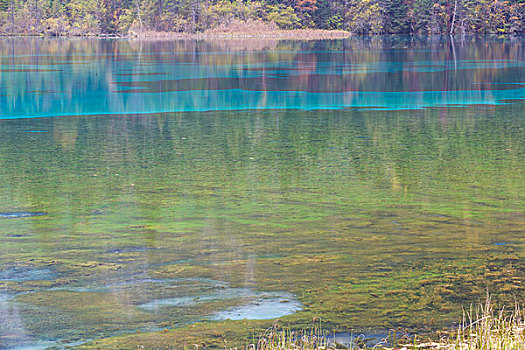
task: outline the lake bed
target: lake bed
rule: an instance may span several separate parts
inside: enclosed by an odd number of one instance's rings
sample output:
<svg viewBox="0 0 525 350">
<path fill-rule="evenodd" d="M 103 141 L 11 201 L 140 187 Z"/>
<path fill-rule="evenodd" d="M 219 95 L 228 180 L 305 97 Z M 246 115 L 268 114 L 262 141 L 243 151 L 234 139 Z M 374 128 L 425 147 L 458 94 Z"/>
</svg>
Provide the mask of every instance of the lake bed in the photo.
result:
<svg viewBox="0 0 525 350">
<path fill-rule="evenodd" d="M 524 297 L 525 191 L 525 51 L 523 39 L 460 40 L 387 37 L 316 41 L 156 41 L 18 38 L 0 39 L 0 349 L 62 347 L 100 338 L 196 326 L 205 339 L 212 328 L 220 333 L 231 326 L 238 335 L 271 325 L 273 316 L 260 319 L 265 310 L 291 327 L 306 328 L 314 318 L 322 318 L 325 329 L 345 333 L 353 330 L 382 334 L 391 329 L 428 332 L 458 323 L 463 308 L 484 299 L 488 290 L 498 302 L 510 304 Z M 162 344 L 162 332 L 147 336 Z"/>
</svg>

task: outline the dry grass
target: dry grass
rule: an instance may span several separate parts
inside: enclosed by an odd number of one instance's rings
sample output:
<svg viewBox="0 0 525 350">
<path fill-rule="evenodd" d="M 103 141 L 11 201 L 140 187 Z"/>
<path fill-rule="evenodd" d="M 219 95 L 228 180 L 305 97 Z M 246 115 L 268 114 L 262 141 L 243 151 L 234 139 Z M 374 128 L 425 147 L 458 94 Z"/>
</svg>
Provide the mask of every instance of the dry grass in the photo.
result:
<svg viewBox="0 0 525 350">
<path fill-rule="evenodd" d="M 276 324 L 260 336 L 257 344 L 252 344 L 247 347 L 247 350 L 320 350 L 324 349 L 335 348 L 329 340 L 328 334 L 322 330 L 320 322 L 314 321 L 312 328 L 308 330 L 303 330 L 296 332 L 289 329 L 280 329 Z"/>
<path fill-rule="evenodd" d="M 503 308 L 498 311 L 494 310 L 490 297 L 487 297 L 486 302 L 470 312 L 466 313 L 461 326 L 455 331 L 451 332 L 449 337 L 437 342 L 420 342 L 416 336 L 410 344 L 400 344 L 393 347 L 383 344 L 388 344 L 387 339 L 382 343 L 376 345 L 372 348 L 363 343 L 356 343 L 349 347 L 344 347 L 332 341 L 330 336 L 321 330 L 320 324 L 314 326 L 309 330 L 297 332 L 286 329 L 279 329 L 275 326 L 261 335 L 257 344 L 253 344 L 247 347 L 248 350 L 333 350 L 346 348 L 356 350 L 372 349 L 395 350 L 519 350 L 525 350 L 525 316 L 517 304 L 513 310 L 508 311 Z M 391 338 L 392 343 L 396 341 Z"/>
<path fill-rule="evenodd" d="M 203 33 L 191 34 L 192 33 L 159 32 L 147 31 L 139 33 L 131 33 L 131 37 L 158 39 L 223 39 L 230 38 L 237 39 L 248 38 L 252 39 L 261 38 L 292 39 L 303 40 L 337 39 L 349 37 L 351 33 L 340 30 L 299 29 L 295 30 L 281 30 L 272 22 L 266 22 L 258 20 L 250 20 L 246 21 L 236 20 L 232 20 L 231 22 L 208 30 Z"/>
<path fill-rule="evenodd" d="M 503 308 L 498 311 L 494 310 L 490 297 L 487 297 L 485 304 L 478 307 L 475 312 L 469 312 L 463 321 L 463 326 L 458 329 L 455 341 L 453 345 L 452 349 L 472 350 L 525 350 L 525 316 L 517 303 L 512 311 L 508 311 Z"/>
<path fill-rule="evenodd" d="M 257 36 L 270 35 L 279 32 L 279 29 L 275 23 L 271 22 L 266 22 L 259 20 L 251 20 L 243 21 L 236 19 L 227 24 L 222 24 L 212 29 L 210 29 L 204 32 L 204 35 L 217 36 L 223 35 L 228 36 L 248 35 Z"/>
</svg>

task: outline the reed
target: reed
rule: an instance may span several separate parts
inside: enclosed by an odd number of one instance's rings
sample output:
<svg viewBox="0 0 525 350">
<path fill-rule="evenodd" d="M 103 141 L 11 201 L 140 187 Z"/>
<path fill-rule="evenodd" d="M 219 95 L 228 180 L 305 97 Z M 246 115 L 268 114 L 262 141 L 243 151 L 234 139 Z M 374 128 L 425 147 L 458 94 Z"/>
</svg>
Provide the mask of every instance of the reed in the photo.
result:
<svg viewBox="0 0 525 350">
<path fill-rule="evenodd" d="M 265 331 L 259 338 L 257 344 L 252 344 L 247 347 L 247 350 L 295 350 L 299 349 L 304 350 L 318 350 L 334 348 L 333 342 L 330 341 L 328 332 L 323 331 L 320 320 L 314 320 L 311 328 L 306 330 L 294 331 L 287 328 L 280 328 L 277 323 L 274 323 L 273 327 Z"/>
<path fill-rule="evenodd" d="M 453 345 L 453 349 L 470 350 L 525 350 L 525 316 L 517 302 L 513 310 L 506 310 L 504 307 L 496 311 L 489 295 L 484 303 L 478 306 L 475 311 L 470 310 L 463 318 L 462 326 L 458 328 L 454 343 L 449 345 Z"/>
<path fill-rule="evenodd" d="M 395 332 L 391 332 L 391 339 L 387 339 L 373 346 L 369 346 L 364 342 L 357 341 L 349 346 L 343 346 L 335 342 L 335 338 L 322 329 L 320 320 L 314 321 L 312 327 L 306 330 L 296 331 L 285 328 L 281 328 L 276 324 L 261 335 L 256 343 L 251 344 L 246 347 L 247 350 L 331 350 L 341 349 L 364 350 L 368 349 L 389 350 L 518 350 L 525 350 L 525 315 L 517 302 L 512 311 L 505 308 L 496 310 L 490 297 L 488 295 L 486 301 L 477 307 L 465 312 L 460 326 L 438 341 L 425 342 L 418 340 L 417 336 L 412 338 L 411 344 L 401 344 L 394 338 Z"/>
</svg>

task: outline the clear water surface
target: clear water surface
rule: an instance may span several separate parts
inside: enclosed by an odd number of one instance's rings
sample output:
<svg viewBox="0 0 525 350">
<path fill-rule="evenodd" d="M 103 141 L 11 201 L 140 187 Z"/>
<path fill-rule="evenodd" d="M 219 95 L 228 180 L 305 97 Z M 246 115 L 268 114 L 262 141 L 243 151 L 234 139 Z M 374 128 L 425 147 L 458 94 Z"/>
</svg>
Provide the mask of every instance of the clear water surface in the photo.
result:
<svg viewBox="0 0 525 350">
<path fill-rule="evenodd" d="M 129 41 L 125 40 L 10 38 L 0 39 L 0 349 L 61 347 L 125 333 L 184 326 L 198 321 L 221 322 L 225 319 L 270 319 L 281 316 L 289 325 L 304 325 L 320 316 L 328 327 L 340 330 L 434 329 L 454 324 L 464 307 L 483 298 L 488 289 L 499 302 L 523 301 L 525 268 L 525 48 L 523 39 L 425 39 L 392 37 L 321 41 L 232 40 L 216 41 Z"/>
</svg>

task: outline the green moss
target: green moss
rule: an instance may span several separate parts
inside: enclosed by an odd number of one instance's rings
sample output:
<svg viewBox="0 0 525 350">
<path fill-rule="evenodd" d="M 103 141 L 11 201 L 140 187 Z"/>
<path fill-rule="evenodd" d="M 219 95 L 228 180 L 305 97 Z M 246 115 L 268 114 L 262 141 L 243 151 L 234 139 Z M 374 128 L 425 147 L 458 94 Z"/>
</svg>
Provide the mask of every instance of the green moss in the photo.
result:
<svg viewBox="0 0 525 350">
<path fill-rule="evenodd" d="M 196 323 L 188 327 L 173 329 L 166 329 L 158 332 L 142 333 L 109 338 L 81 345 L 78 349 L 127 349 L 139 347 L 143 347 L 146 349 L 179 349 L 196 347 L 201 348 L 217 349 L 232 348 L 242 348 L 255 342 L 261 333 L 272 325 L 272 321 L 227 321 L 221 322 Z"/>
<path fill-rule="evenodd" d="M 307 327 L 313 317 L 320 317 L 329 329 L 404 328 L 435 329 L 456 321 L 461 308 L 484 298 L 487 288 L 501 301 L 524 296 L 523 242 L 521 236 L 524 226 L 523 175 L 523 119 L 517 106 L 502 106 L 494 116 L 465 120 L 465 113 L 477 113 L 475 108 L 448 111 L 448 127 L 441 126 L 439 110 L 379 113 L 373 112 L 324 111 L 312 115 L 300 111 L 224 113 L 182 113 L 156 116 L 68 118 L 56 126 L 76 134 L 77 148 L 62 149 L 51 133 L 31 142 L 24 138 L 16 121 L 4 122 L 0 131 L 0 183 L 10 183 L 10 191 L 0 193 L 0 207 L 47 212 L 47 216 L 2 221 L 0 265 L 52 270 L 56 277 L 48 280 L 0 280 L 0 290 L 16 299 L 22 309 L 29 333 L 63 337 L 60 329 L 44 330 L 40 319 L 48 318 L 67 329 L 65 315 L 69 315 L 74 328 L 86 330 L 71 337 L 77 340 L 138 330 L 149 331 L 167 322 L 181 328 L 164 332 L 109 339 L 96 344 L 109 348 L 145 344 L 153 347 L 212 340 L 211 346 L 225 347 L 210 333 L 215 329 L 233 328 L 233 339 L 245 339 L 253 329 L 268 326 L 268 322 L 202 322 L 194 329 L 184 325 L 201 320 L 217 311 L 242 302 L 242 297 L 147 313 L 139 304 L 179 295 L 196 297 L 222 286 L 263 291 L 284 291 L 296 294 L 305 310 L 282 319 L 292 327 Z M 112 123 L 123 123 L 121 127 L 145 138 L 123 140 L 113 132 Z M 55 121 L 29 120 L 23 128 L 40 129 Z M 118 156 L 118 144 L 125 144 L 127 159 Z M 45 175 L 34 164 L 47 164 Z M 82 286 L 90 287 L 82 293 L 70 289 Z M 512 153 L 501 152 L 512 142 Z M 369 139 L 358 139 L 354 135 L 368 135 Z"/>
</svg>

